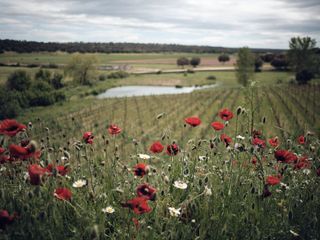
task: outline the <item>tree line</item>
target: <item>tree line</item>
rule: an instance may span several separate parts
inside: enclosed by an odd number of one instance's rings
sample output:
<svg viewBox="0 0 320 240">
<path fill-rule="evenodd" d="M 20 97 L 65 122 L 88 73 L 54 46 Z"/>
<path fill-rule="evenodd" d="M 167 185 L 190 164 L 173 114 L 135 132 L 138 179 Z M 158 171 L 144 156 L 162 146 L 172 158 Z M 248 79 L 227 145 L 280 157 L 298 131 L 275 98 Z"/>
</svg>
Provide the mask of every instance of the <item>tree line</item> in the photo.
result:
<svg viewBox="0 0 320 240">
<path fill-rule="evenodd" d="M 49 42 L 26 41 L 3 39 L 5 40 L 0 40 L 0 53 L 7 51 L 12 51 L 20 53 L 41 52 L 54 52 L 59 51 L 71 53 L 77 52 L 82 53 L 130 53 L 169 52 L 177 52 L 200 53 L 212 53 L 221 52 L 232 53 L 236 52 L 239 48 L 228 48 L 207 46 L 185 45 L 176 44 L 138 43 L 126 43 L 128 42 L 121 43 L 105 42 L 107 43 L 95 42 L 65 42 L 67 43 Z M 267 49 L 253 49 L 253 51 L 258 52 L 265 52 Z M 273 50 L 271 49 L 267 51 L 273 52 L 277 52 L 280 50 Z"/>
</svg>

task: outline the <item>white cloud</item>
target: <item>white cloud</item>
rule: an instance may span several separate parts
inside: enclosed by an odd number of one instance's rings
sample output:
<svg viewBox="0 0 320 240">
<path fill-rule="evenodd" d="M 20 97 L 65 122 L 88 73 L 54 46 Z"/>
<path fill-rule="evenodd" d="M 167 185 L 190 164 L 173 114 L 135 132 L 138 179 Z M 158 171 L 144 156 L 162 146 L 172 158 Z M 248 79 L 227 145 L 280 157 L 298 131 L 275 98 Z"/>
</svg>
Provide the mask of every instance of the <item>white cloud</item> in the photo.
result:
<svg viewBox="0 0 320 240">
<path fill-rule="evenodd" d="M 31 0 L 27 1 L 17 0 L 8 1 L 0 0 L 0 38 L 23 39 L 41 41 L 66 41 L 139 42 L 174 43 L 235 47 L 245 46 L 254 47 L 287 48 L 289 37 L 300 35 L 308 35 L 320 41 L 320 19 L 317 13 L 320 12 L 320 2 L 316 0 L 272 0 L 266 1 L 248 0 L 244 1 L 236 0 L 173 0 L 90 0 Z"/>
</svg>

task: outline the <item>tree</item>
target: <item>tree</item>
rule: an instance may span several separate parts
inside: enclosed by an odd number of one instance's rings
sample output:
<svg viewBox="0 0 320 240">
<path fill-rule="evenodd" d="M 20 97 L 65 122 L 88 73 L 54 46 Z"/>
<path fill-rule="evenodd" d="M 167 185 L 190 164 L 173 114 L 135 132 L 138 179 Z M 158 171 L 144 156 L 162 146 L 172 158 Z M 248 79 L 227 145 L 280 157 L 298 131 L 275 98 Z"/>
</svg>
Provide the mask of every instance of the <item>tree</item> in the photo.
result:
<svg viewBox="0 0 320 240">
<path fill-rule="evenodd" d="M 10 74 L 6 83 L 6 86 L 8 90 L 25 91 L 30 87 L 31 83 L 30 75 L 26 73 L 26 71 L 21 70 L 17 70 Z"/>
<path fill-rule="evenodd" d="M 95 57 L 85 55 L 81 56 L 78 54 L 73 57 L 69 63 L 65 68 L 65 73 L 66 75 L 70 75 L 72 76 L 74 81 L 82 85 L 89 85 L 93 82 L 92 81 L 96 76 L 96 68 L 95 64 L 97 64 L 97 61 Z"/>
<path fill-rule="evenodd" d="M 275 54 L 271 53 L 265 53 L 265 54 L 261 56 L 261 58 L 264 62 L 271 63 L 274 58 L 275 58 Z"/>
<path fill-rule="evenodd" d="M 236 72 L 238 81 L 241 85 L 246 86 L 248 85 L 249 81 L 253 76 L 254 68 L 254 58 L 249 48 L 247 47 L 242 47 L 244 48 L 240 48 L 238 54 L 238 58 L 236 62 Z"/>
<path fill-rule="evenodd" d="M 191 57 L 190 64 L 194 67 L 195 67 L 199 65 L 201 61 L 202 60 L 198 57 L 193 57 L 192 59 Z"/>
<path fill-rule="evenodd" d="M 279 54 L 281 55 L 276 55 L 273 59 L 270 64 L 271 64 L 271 66 L 275 68 L 277 70 L 287 70 L 287 69 L 289 65 L 287 58 L 287 56 L 283 54 Z"/>
<path fill-rule="evenodd" d="M 295 72 L 296 76 L 296 81 L 300 84 L 305 84 L 313 78 L 312 65 L 313 67 L 315 53 L 314 49 L 316 46 L 316 40 L 309 37 L 292 37 L 289 43 L 289 48 L 290 48 L 288 53 L 289 61 L 293 71 Z"/>
<path fill-rule="evenodd" d="M 224 64 L 226 62 L 230 61 L 230 59 L 229 55 L 225 54 L 223 54 L 218 57 L 218 61 L 223 63 Z"/>
<path fill-rule="evenodd" d="M 263 65 L 263 61 L 259 55 L 258 54 L 255 58 L 254 67 L 255 65 L 255 72 L 261 72 L 261 68 Z"/>
<path fill-rule="evenodd" d="M 189 65 L 189 60 L 185 57 L 181 57 L 177 59 L 177 65 L 180 66 L 184 67 L 185 65 Z"/>
</svg>

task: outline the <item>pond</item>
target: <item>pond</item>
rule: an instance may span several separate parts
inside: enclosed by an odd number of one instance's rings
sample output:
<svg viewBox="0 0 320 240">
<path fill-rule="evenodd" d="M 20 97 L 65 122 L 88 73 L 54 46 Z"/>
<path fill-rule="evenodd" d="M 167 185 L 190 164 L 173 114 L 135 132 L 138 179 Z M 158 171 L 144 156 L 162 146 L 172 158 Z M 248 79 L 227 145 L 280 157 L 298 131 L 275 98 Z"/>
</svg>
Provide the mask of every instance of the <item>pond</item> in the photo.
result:
<svg viewBox="0 0 320 240">
<path fill-rule="evenodd" d="M 154 95 L 175 94 L 189 93 L 195 90 L 199 90 L 208 88 L 212 88 L 217 86 L 217 84 L 211 84 L 213 85 L 197 86 L 188 87 L 160 86 L 125 86 L 117 87 L 109 89 L 102 93 L 97 96 L 97 98 L 101 99 L 105 98 L 124 97 L 141 96 Z"/>
</svg>

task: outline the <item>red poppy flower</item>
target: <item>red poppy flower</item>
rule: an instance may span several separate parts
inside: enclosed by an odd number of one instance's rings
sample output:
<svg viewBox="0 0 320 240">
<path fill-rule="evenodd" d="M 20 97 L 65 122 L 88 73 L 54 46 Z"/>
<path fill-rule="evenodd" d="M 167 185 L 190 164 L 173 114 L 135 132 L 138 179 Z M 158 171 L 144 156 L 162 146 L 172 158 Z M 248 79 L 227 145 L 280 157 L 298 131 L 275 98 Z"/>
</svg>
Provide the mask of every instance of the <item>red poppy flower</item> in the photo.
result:
<svg viewBox="0 0 320 240">
<path fill-rule="evenodd" d="M 219 122 L 212 122 L 211 125 L 216 131 L 218 131 L 222 130 L 225 126 L 223 123 Z"/>
<path fill-rule="evenodd" d="M 150 150 L 151 152 L 156 153 L 161 153 L 163 151 L 164 147 L 158 140 L 157 142 L 155 142 L 151 145 Z"/>
<path fill-rule="evenodd" d="M 116 135 L 120 133 L 122 129 L 117 126 L 118 125 L 111 124 L 108 129 L 108 132 L 112 135 Z"/>
<path fill-rule="evenodd" d="M 140 224 L 138 219 L 136 218 L 132 218 L 132 220 L 137 230 L 138 229 L 140 228 Z"/>
<path fill-rule="evenodd" d="M 33 164 L 28 167 L 28 171 L 30 179 L 30 183 L 33 185 L 40 185 L 41 181 L 41 177 L 46 173 L 49 171 L 45 168 L 43 168 L 37 164 Z"/>
<path fill-rule="evenodd" d="M 297 156 L 293 153 L 289 151 L 285 150 L 277 150 L 274 155 L 277 161 L 282 162 L 289 163 L 297 161 Z"/>
<path fill-rule="evenodd" d="M 233 114 L 230 110 L 225 108 L 226 109 L 222 109 L 219 111 L 219 115 L 222 120 L 227 121 L 233 118 Z"/>
<path fill-rule="evenodd" d="M 140 197 L 144 197 L 149 200 L 154 201 L 156 197 L 156 189 L 152 187 L 146 183 L 142 184 L 137 187 L 137 195 Z"/>
<path fill-rule="evenodd" d="M 179 150 L 179 148 L 177 144 L 172 144 L 167 146 L 167 151 L 166 151 L 169 156 L 174 156 L 178 154 Z"/>
<path fill-rule="evenodd" d="M 93 141 L 94 137 L 92 132 L 85 132 L 83 136 L 83 140 L 84 140 L 86 144 L 93 144 Z"/>
<path fill-rule="evenodd" d="M 252 164 L 256 165 L 257 161 L 257 158 L 256 157 L 252 157 L 252 161 L 251 159 Z"/>
<path fill-rule="evenodd" d="M 148 173 L 149 169 L 148 165 L 147 165 L 143 163 L 138 163 L 138 164 L 134 166 L 134 174 L 135 176 L 139 176 L 142 177 Z"/>
<path fill-rule="evenodd" d="M 261 139 L 257 138 L 255 138 L 252 140 L 252 144 L 261 148 L 265 148 L 266 146 L 265 141 Z"/>
<path fill-rule="evenodd" d="M 3 149 L 5 148 L 0 147 L 0 154 L 3 154 L 6 150 L 7 149 Z"/>
<path fill-rule="evenodd" d="M 6 119 L 0 123 L 0 134 L 5 134 L 3 135 L 11 136 L 11 137 L 16 135 L 17 133 L 26 129 L 26 126 L 17 122 L 16 120 Z"/>
<path fill-rule="evenodd" d="M 60 166 L 56 166 L 56 168 L 55 168 L 58 173 L 62 176 L 64 176 L 70 172 L 70 168 L 67 167 L 69 166 L 58 165 Z M 53 166 L 52 164 L 48 164 L 47 168 L 45 168 L 49 171 L 48 172 L 52 173 L 53 171 Z"/>
<path fill-rule="evenodd" d="M 17 215 L 15 212 L 14 214 L 10 216 L 7 210 L 0 210 L 0 229 L 5 229 L 5 227 L 13 222 Z"/>
<path fill-rule="evenodd" d="M 10 161 L 10 156 L 6 155 L 0 155 L 0 164 L 4 164 L 5 163 L 8 161 Z"/>
<path fill-rule="evenodd" d="M 19 146 L 20 145 L 11 144 L 9 147 L 10 156 L 14 158 L 18 158 L 23 160 L 25 159 L 32 158 L 39 159 L 41 153 L 40 151 L 36 151 L 36 148 L 34 144 L 31 144 L 25 147 Z"/>
<path fill-rule="evenodd" d="M 229 146 L 232 141 L 231 137 L 229 137 L 229 136 L 225 134 L 221 134 L 220 136 L 220 140 L 225 143 L 226 146 Z"/>
<path fill-rule="evenodd" d="M 255 138 L 260 138 L 258 137 L 262 136 L 262 132 L 258 130 L 254 129 L 252 132 L 252 137 Z"/>
<path fill-rule="evenodd" d="M 134 213 L 139 214 L 139 215 L 142 214 L 150 212 L 152 210 L 149 206 L 147 202 L 149 200 L 144 197 L 137 197 L 132 199 L 127 201 L 127 202 L 122 204 L 123 207 L 127 207 L 134 211 Z"/>
<path fill-rule="evenodd" d="M 305 145 L 306 138 L 302 135 L 303 136 L 299 136 L 297 140 L 299 144 L 303 145 L 304 143 Z"/>
<path fill-rule="evenodd" d="M 188 117 L 190 118 L 187 118 L 186 117 L 185 122 L 193 127 L 195 127 L 201 124 L 201 120 L 197 117 Z"/>
<path fill-rule="evenodd" d="M 304 157 L 300 157 L 295 164 L 294 167 L 295 171 L 297 169 L 303 169 L 308 168 L 312 165 L 311 164 L 309 161 L 307 156 L 302 156 Z"/>
<path fill-rule="evenodd" d="M 276 147 L 280 145 L 278 138 L 279 137 L 275 137 L 268 140 L 269 144 L 273 147 Z"/>
<path fill-rule="evenodd" d="M 280 178 L 277 176 L 268 176 L 266 180 L 266 181 L 268 185 L 273 185 L 271 186 L 276 185 L 280 183 Z"/>
<path fill-rule="evenodd" d="M 59 199 L 61 200 L 70 201 L 72 196 L 72 194 L 70 190 L 66 188 L 57 188 L 54 193 L 54 196 Z"/>
</svg>

